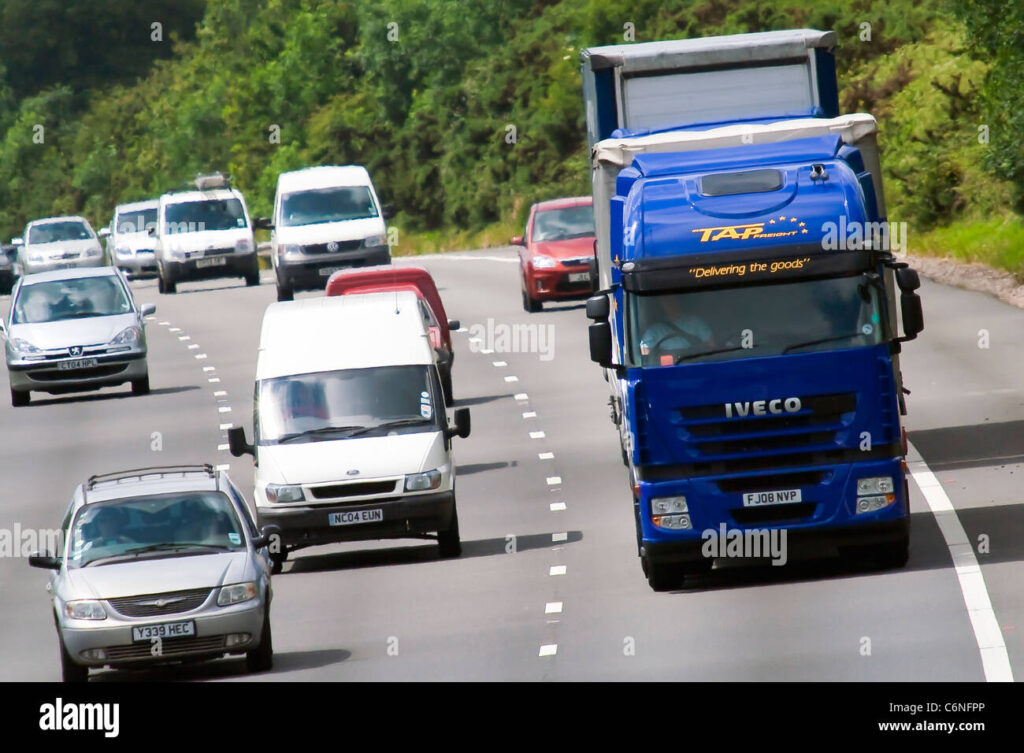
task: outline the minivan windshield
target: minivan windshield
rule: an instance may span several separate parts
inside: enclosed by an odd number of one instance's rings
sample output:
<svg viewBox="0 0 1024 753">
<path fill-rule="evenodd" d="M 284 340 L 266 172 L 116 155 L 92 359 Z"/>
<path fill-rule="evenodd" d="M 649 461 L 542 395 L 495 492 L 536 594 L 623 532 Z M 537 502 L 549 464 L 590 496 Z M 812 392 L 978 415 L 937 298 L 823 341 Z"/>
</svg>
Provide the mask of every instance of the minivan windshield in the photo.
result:
<svg viewBox="0 0 1024 753">
<path fill-rule="evenodd" d="M 166 233 L 171 234 L 225 230 L 248 227 L 242 202 L 236 198 L 228 199 L 214 199 L 167 204 L 165 209 Z"/>
<path fill-rule="evenodd" d="M 51 281 L 22 285 L 12 308 L 11 324 L 31 324 L 86 317 L 121 315 L 131 313 L 132 306 L 119 279 L 113 275 L 104 275 Z"/>
<path fill-rule="evenodd" d="M 324 372 L 280 377 L 262 381 L 258 387 L 256 412 L 258 444 L 267 445 L 439 431 L 443 426 L 439 387 L 434 370 L 426 365 L 406 365 Z"/>
<path fill-rule="evenodd" d="M 171 493 L 93 503 L 80 509 L 71 526 L 68 563 L 70 567 L 83 567 L 151 559 L 244 550 L 246 545 L 241 522 L 228 497 L 223 492 L 209 491 Z"/>
<path fill-rule="evenodd" d="M 367 186 L 346 186 L 301 191 L 285 195 L 282 199 L 280 224 L 284 226 L 298 226 L 378 217 L 378 212 L 371 193 Z"/>
<path fill-rule="evenodd" d="M 41 244 L 81 240 L 87 240 L 93 237 L 87 225 L 80 221 L 73 220 L 69 221 L 50 222 L 29 227 L 27 243 L 32 244 Z"/>
</svg>

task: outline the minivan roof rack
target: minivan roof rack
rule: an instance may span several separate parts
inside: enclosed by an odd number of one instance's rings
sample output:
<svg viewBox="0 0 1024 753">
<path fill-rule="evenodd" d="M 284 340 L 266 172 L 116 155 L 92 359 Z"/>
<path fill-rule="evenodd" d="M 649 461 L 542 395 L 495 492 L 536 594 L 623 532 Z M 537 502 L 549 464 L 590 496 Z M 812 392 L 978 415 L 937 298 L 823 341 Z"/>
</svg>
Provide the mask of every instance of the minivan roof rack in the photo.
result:
<svg viewBox="0 0 1024 753">
<path fill-rule="evenodd" d="M 98 483 L 117 482 L 129 479 L 155 475 L 161 477 L 174 474 L 195 473 L 203 473 L 217 481 L 219 491 L 219 475 L 214 467 L 210 464 L 183 464 L 181 465 L 174 465 L 146 467 L 90 476 L 85 483 L 83 489 L 85 491 L 93 490 Z"/>
</svg>

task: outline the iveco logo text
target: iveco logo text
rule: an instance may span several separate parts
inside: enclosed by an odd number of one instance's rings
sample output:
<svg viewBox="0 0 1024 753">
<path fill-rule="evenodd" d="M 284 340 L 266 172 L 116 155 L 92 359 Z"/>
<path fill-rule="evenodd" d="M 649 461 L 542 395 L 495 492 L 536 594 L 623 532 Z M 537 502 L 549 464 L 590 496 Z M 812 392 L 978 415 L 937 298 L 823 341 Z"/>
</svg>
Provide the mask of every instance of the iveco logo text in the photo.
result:
<svg viewBox="0 0 1024 753">
<path fill-rule="evenodd" d="M 801 400 L 795 396 L 783 399 L 778 399 L 728 403 L 724 404 L 726 417 L 745 417 L 750 415 L 761 416 L 771 414 L 794 413 L 801 411 Z"/>
</svg>

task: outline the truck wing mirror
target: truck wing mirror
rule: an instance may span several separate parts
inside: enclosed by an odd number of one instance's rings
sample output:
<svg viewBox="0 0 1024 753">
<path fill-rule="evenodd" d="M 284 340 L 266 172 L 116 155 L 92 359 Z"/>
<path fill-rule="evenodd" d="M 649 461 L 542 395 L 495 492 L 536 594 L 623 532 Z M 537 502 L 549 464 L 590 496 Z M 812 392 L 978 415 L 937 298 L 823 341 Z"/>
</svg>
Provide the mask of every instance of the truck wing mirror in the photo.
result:
<svg viewBox="0 0 1024 753">
<path fill-rule="evenodd" d="M 588 329 L 590 353 L 591 360 L 605 368 L 612 368 L 612 342 L 611 325 L 606 321 L 601 321 L 590 325 Z"/>
<path fill-rule="evenodd" d="M 901 310 L 903 322 L 904 336 L 898 340 L 903 341 L 915 339 L 924 327 L 922 306 L 920 297 L 917 293 L 910 291 L 904 291 L 901 296 Z"/>
<path fill-rule="evenodd" d="M 590 319 L 598 322 L 607 320 L 610 313 L 610 307 L 608 297 L 602 293 L 588 298 L 586 302 L 586 316 Z"/>
<path fill-rule="evenodd" d="M 901 291 L 910 292 L 915 291 L 920 288 L 920 279 L 917 271 L 908 267 L 897 268 L 895 272 L 897 284 Z"/>
</svg>

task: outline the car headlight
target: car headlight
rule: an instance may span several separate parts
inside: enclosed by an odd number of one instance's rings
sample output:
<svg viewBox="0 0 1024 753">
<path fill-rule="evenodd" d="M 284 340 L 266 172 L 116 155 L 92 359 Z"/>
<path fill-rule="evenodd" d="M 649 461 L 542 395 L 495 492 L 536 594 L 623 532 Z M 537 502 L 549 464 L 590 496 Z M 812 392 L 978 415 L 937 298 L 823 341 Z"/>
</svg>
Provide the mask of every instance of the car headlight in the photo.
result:
<svg viewBox="0 0 1024 753">
<path fill-rule="evenodd" d="M 85 255 L 91 257 L 100 256 L 102 253 L 101 249 L 97 248 L 90 248 L 86 250 Z"/>
<path fill-rule="evenodd" d="M 857 496 L 863 496 L 894 493 L 894 485 L 892 477 L 871 477 L 857 480 Z"/>
<path fill-rule="evenodd" d="M 266 491 L 267 500 L 272 503 L 303 501 L 304 497 L 303 488 L 299 485 L 289 485 L 267 484 Z"/>
<path fill-rule="evenodd" d="M 280 253 L 285 257 L 294 257 L 302 255 L 303 250 L 301 245 L 293 244 L 288 244 L 280 247 Z"/>
<path fill-rule="evenodd" d="M 246 238 L 242 238 L 236 242 L 235 249 L 236 253 L 249 253 L 252 249 L 252 241 Z"/>
<path fill-rule="evenodd" d="M 29 342 L 21 338 L 11 338 L 9 341 L 10 346 L 16 353 L 24 355 L 25 354 L 41 353 L 43 351 Z"/>
<path fill-rule="evenodd" d="M 531 262 L 532 266 L 537 269 L 548 269 L 553 268 L 557 265 L 557 261 L 553 258 L 542 255 L 536 255 L 532 257 Z"/>
<path fill-rule="evenodd" d="M 141 336 L 141 331 L 139 327 L 134 325 L 126 328 L 116 335 L 109 343 L 111 345 L 128 345 L 138 342 Z"/>
<path fill-rule="evenodd" d="M 117 247 L 115 250 L 115 254 L 120 257 L 130 257 L 132 254 L 132 250 L 128 247 Z"/>
<path fill-rule="evenodd" d="M 252 582 L 243 583 L 222 587 L 218 596 L 217 603 L 221 607 L 244 602 L 255 598 L 257 593 L 256 583 Z"/>
<path fill-rule="evenodd" d="M 439 487 L 441 483 L 441 474 L 439 470 L 433 470 L 422 473 L 407 475 L 405 479 L 405 491 L 422 491 L 435 489 Z"/>
<path fill-rule="evenodd" d="M 67 602 L 65 606 L 65 612 L 68 617 L 73 619 L 90 620 L 102 620 L 108 618 L 102 604 L 97 600 L 78 600 Z"/>
<path fill-rule="evenodd" d="M 688 513 L 688 508 L 685 496 L 675 496 L 671 497 L 655 498 L 651 499 L 651 508 L 652 514 L 657 515 L 676 513 Z"/>
<path fill-rule="evenodd" d="M 374 247 L 381 246 L 386 244 L 386 236 L 381 234 L 368 237 L 364 240 L 364 247 Z"/>
<path fill-rule="evenodd" d="M 182 248 L 178 247 L 172 247 L 167 250 L 168 256 L 172 259 L 185 259 L 185 252 Z"/>
</svg>

